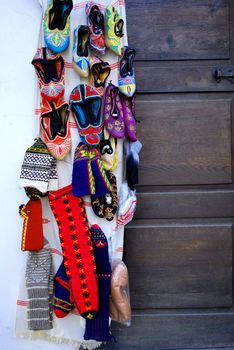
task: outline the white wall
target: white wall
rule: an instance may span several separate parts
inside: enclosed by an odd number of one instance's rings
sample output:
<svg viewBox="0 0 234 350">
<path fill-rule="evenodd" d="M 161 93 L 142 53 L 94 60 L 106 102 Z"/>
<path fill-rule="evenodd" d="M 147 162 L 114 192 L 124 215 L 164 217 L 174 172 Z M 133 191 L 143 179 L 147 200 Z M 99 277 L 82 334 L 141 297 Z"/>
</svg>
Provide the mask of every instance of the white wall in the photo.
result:
<svg viewBox="0 0 234 350">
<path fill-rule="evenodd" d="M 20 277 L 23 272 L 23 262 L 26 256 L 20 249 L 22 226 L 22 220 L 18 214 L 18 205 L 28 202 L 23 190 L 18 190 L 18 180 L 25 149 L 29 147 L 36 135 L 36 121 L 34 115 L 34 100 L 35 72 L 31 60 L 36 51 L 40 21 L 41 12 L 38 0 L 18 0 L 6 1 L 0 0 L 1 7 L 0 50 L 0 118 L 1 142 L 0 209 L 0 270 L 1 274 L 0 291 L 0 350 L 35 350 L 45 348 L 49 350 L 65 349 L 72 349 L 68 346 L 53 344 L 41 341 L 22 340 L 14 337 L 14 329 L 16 302 Z"/>
</svg>

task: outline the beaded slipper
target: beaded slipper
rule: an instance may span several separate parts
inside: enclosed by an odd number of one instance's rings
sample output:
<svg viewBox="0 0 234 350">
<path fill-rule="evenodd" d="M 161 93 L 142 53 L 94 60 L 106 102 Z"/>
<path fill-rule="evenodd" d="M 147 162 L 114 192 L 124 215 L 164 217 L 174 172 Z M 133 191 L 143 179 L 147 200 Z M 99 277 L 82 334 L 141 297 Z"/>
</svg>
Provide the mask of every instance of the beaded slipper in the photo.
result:
<svg viewBox="0 0 234 350">
<path fill-rule="evenodd" d="M 46 44 L 52 51 L 57 52 L 62 52 L 66 50 L 69 45 L 70 23 L 70 14 L 73 7 L 73 3 L 72 0 L 50 0 L 46 9 L 43 20 L 44 38 Z"/>
<path fill-rule="evenodd" d="M 119 56 L 121 56 L 121 38 L 124 34 L 123 33 L 123 28 L 124 22 L 123 20 L 117 11 L 114 7 L 110 5 L 106 8 L 105 19 L 105 43 L 108 48 L 114 53 Z"/>
<path fill-rule="evenodd" d="M 32 61 L 34 67 L 38 78 L 39 87 L 41 92 L 42 98 L 51 101 L 55 101 L 64 95 L 65 86 L 64 75 L 64 61 L 62 56 L 58 54 L 54 54 L 52 51 L 47 48 L 43 47 L 38 49 Z"/>
<path fill-rule="evenodd" d="M 88 24 L 90 31 L 90 45 L 93 50 L 99 53 L 104 54 L 105 54 L 105 47 L 104 26 L 104 16 L 102 12 L 100 11 L 99 7 L 92 2 L 88 2 L 86 5 L 86 12 L 88 19 Z"/>
<path fill-rule="evenodd" d="M 121 101 L 118 87 L 117 87 L 111 83 L 107 86 L 105 93 L 104 106 L 103 114 L 104 112 L 104 123 L 107 130 L 110 134 L 112 136 L 115 138 L 124 138 L 125 131 L 124 128 L 124 119 L 122 105 Z"/>
<path fill-rule="evenodd" d="M 42 101 L 41 112 L 41 127 L 43 136 L 46 144 L 51 154 L 56 158 L 60 160 L 64 158 L 69 152 L 71 148 L 71 135 L 70 128 L 68 124 L 68 119 L 69 115 L 68 104 L 62 99 L 55 102 L 49 102 L 45 100 Z"/>
<path fill-rule="evenodd" d="M 124 118 L 125 130 L 125 137 L 132 141 L 132 142 L 137 141 L 136 131 L 136 127 L 137 123 L 134 114 L 134 97 L 129 98 L 122 94 L 120 96 L 122 105 Z"/>
<path fill-rule="evenodd" d="M 135 49 L 131 48 L 125 45 L 123 49 L 122 47 L 122 53 L 121 57 L 119 61 L 119 91 L 128 97 L 132 97 L 135 92 L 136 88 L 136 85 L 134 72 L 133 63 L 135 55 Z"/>
<path fill-rule="evenodd" d="M 74 37 L 73 58 L 73 67 L 78 74 L 82 77 L 88 77 L 89 75 L 89 51 L 88 47 L 89 43 L 89 36 L 90 34 L 88 26 L 80 25 L 74 30 Z"/>
<path fill-rule="evenodd" d="M 96 56 L 91 56 L 90 61 L 90 68 L 91 74 L 90 85 L 96 89 L 101 96 L 104 94 L 104 89 L 106 81 L 110 74 L 111 70 L 111 69 L 108 62 L 104 62 L 103 60 Z"/>
<path fill-rule="evenodd" d="M 77 124 L 79 133 L 81 138 L 81 141 L 90 146 L 97 146 L 102 138 L 102 126 L 101 105 L 102 101 L 100 96 L 96 90 L 90 86 L 85 84 L 80 84 L 73 89 L 71 93 L 70 100 L 70 105 L 72 113 Z"/>
</svg>

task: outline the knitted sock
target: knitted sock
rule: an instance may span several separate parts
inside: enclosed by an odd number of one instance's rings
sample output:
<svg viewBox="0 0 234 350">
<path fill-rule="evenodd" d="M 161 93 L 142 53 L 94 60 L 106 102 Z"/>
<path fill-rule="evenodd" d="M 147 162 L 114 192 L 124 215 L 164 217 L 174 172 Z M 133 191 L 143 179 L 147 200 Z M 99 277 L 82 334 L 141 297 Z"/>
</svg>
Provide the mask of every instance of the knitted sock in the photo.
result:
<svg viewBox="0 0 234 350">
<path fill-rule="evenodd" d="M 28 310 L 27 308 L 28 316 L 28 329 L 33 330 L 44 330 L 51 329 L 52 325 L 50 311 L 49 284 L 50 275 L 52 266 L 52 256 L 50 250 L 44 247 L 41 251 L 33 252 L 29 252 L 27 261 L 26 270 L 26 285 L 28 296 Z"/>
<path fill-rule="evenodd" d="M 54 287 L 55 291 L 54 300 L 54 311 L 56 315 L 58 318 L 62 318 L 66 316 L 73 308 L 74 310 L 74 301 L 69 280 L 66 273 L 64 265 L 64 262 L 62 262 L 55 276 L 54 281 Z"/>
<path fill-rule="evenodd" d="M 112 190 L 112 187 L 106 175 L 106 173 L 101 160 L 100 155 L 97 149 L 91 149 L 93 150 L 89 152 L 91 163 L 91 167 L 92 171 L 95 181 L 95 194 L 92 196 L 95 198 L 104 195 Z"/>
<path fill-rule="evenodd" d="M 53 174 L 53 184 L 52 182 L 49 189 L 48 187 L 49 181 L 51 177 L 51 170 L 53 158 L 49 152 L 46 146 L 40 138 L 38 138 L 31 147 L 27 149 L 25 154 L 24 159 L 21 170 L 20 178 L 19 183 L 20 188 L 31 187 L 35 188 L 42 193 L 47 193 L 48 189 L 52 190 L 56 190 L 58 185 L 57 180 L 56 174 Z"/>
<path fill-rule="evenodd" d="M 95 192 L 95 185 L 90 162 L 88 148 L 84 143 L 79 143 L 75 150 L 74 159 L 72 178 L 72 192 L 74 196 L 80 197 L 86 195 L 94 194 Z"/>
<path fill-rule="evenodd" d="M 100 305 L 99 311 L 97 315 L 94 319 L 90 320 L 86 320 L 86 327 L 84 337 L 85 341 L 91 339 L 98 341 L 110 341 L 114 337 L 110 334 L 109 323 L 109 310 L 110 288 L 111 270 L 111 266 L 109 262 L 108 249 L 108 243 L 106 238 L 100 227 L 97 225 L 93 225 L 90 229 L 96 263 L 98 278 L 99 295 L 100 299 L 99 301 Z"/>
<path fill-rule="evenodd" d="M 54 192 L 50 192 L 48 196 L 51 208 L 53 212 L 59 228 L 59 235 L 64 259 L 64 263 L 76 306 L 82 317 L 92 319 L 98 310 L 98 286 L 96 272 L 96 268 L 89 228 L 83 203 L 82 198 L 74 197 L 72 193 L 72 184 Z"/>
<path fill-rule="evenodd" d="M 52 327 L 53 316 L 53 312 L 54 306 L 53 308 L 54 300 L 54 269 L 53 262 L 51 265 L 49 277 L 48 291 L 49 295 L 49 311 L 51 327 Z M 44 248 L 49 249 L 50 249 L 50 247 L 49 243 L 45 237 L 44 240 Z M 53 260 L 53 255 L 52 257 L 52 262 Z"/>
<path fill-rule="evenodd" d="M 19 211 L 21 216 L 24 218 L 22 237 L 21 248 L 22 251 L 27 251 L 42 250 L 44 243 L 43 235 L 42 216 L 42 211 L 41 200 L 38 198 L 30 199 L 26 205 L 21 206 Z"/>
</svg>

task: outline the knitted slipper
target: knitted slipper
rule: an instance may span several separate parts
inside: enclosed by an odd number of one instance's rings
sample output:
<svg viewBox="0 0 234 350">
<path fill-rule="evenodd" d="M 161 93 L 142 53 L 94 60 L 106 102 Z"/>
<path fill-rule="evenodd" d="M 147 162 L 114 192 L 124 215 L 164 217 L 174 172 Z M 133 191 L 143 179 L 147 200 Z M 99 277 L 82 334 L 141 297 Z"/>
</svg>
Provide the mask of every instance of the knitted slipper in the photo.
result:
<svg viewBox="0 0 234 350">
<path fill-rule="evenodd" d="M 64 158 L 69 152 L 71 148 L 71 135 L 70 128 L 68 122 L 69 115 L 68 104 L 63 100 L 61 99 L 55 102 L 49 102 L 45 100 L 42 100 L 41 111 L 41 127 L 43 136 L 48 148 L 50 152 L 55 158 L 60 160 Z"/>
<path fill-rule="evenodd" d="M 105 217 L 104 212 L 105 196 L 97 197 L 96 198 L 92 196 L 91 197 L 91 205 L 94 212 L 96 216 L 101 217 L 99 218 L 103 218 Z"/>
<path fill-rule="evenodd" d="M 89 47 L 88 49 L 89 43 L 89 36 L 90 34 L 89 27 L 84 25 L 78 25 L 78 26 L 74 31 L 74 37 L 73 58 L 73 67 L 76 72 L 82 77 L 88 77 L 89 75 Z"/>
<path fill-rule="evenodd" d="M 117 143 L 117 139 L 113 138 L 106 130 L 104 127 L 103 139 L 100 143 L 99 149 L 100 149 L 101 158 L 103 165 L 104 169 L 107 171 L 115 171 L 118 165 L 118 156 Z M 106 135 L 108 134 L 109 136 Z"/>
<path fill-rule="evenodd" d="M 104 124 L 107 130 L 110 134 L 112 136 L 115 138 L 124 138 L 125 131 L 124 128 L 124 119 L 122 105 L 120 98 L 119 91 L 118 87 L 114 86 L 111 82 L 107 87 L 105 92 L 104 105 L 103 113 L 104 115 Z"/>
<path fill-rule="evenodd" d="M 121 38 L 124 34 L 123 33 L 123 28 L 124 22 L 123 20 L 117 11 L 114 7 L 110 5 L 106 8 L 105 19 L 105 42 L 107 47 L 115 54 L 119 56 L 121 55 Z"/>
<path fill-rule="evenodd" d="M 91 74 L 90 85 L 95 88 L 98 93 L 102 96 L 104 94 L 104 90 L 106 81 L 110 74 L 111 70 L 111 69 L 108 62 L 105 62 L 97 56 L 91 56 L 90 61 L 90 68 Z"/>
<path fill-rule="evenodd" d="M 137 124 L 136 119 L 134 115 L 134 97 L 129 98 L 122 94 L 120 96 L 123 109 L 124 118 L 125 128 L 125 137 L 129 139 L 129 140 L 133 142 L 137 141 L 136 130 L 136 126 Z"/>
<path fill-rule="evenodd" d="M 38 49 L 31 63 L 35 68 L 42 97 L 43 98 L 49 101 L 53 101 L 57 100 L 64 95 L 65 86 L 64 75 L 64 60 L 62 56 L 58 54 L 53 53 L 52 51 L 45 47 Z"/>
<path fill-rule="evenodd" d="M 104 16 L 100 9 L 97 5 L 92 2 L 88 2 L 86 5 L 86 9 L 85 9 L 87 16 L 88 20 L 88 24 L 90 31 L 90 47 L 97 52 L 103 54 L 105 54 L 105 47 L 104 26 Z"/>
<path fill-rule="evenodd" d="M 122 47 L 122 54 L 120 59 L 119 60 L 119 91 L 128 97 L 132 97 L 135 92 L 136 88 L 135 76 L 134 73 L 133 62 L 135 55 L 135 49 L 131 48 L 125 45 L 123 49 Z"/>
<path fill-rule="evenodd" d="M 82 141 L 88 145 L 94 146 L 98 145 L 102 137 L 102 126 L 101 105 L 102 101 L 100 96 L 96 90 L 90 86 L 85 84 L 80 84 L 73 89 L 70 96 L 70 107 L 74 118 L 77 124 L 79 133 Z"/>
<path fill-rule="evenodd" d="M 73 7 L 73 3 L 72 0 L 50 0 L 44 14 L 43 19 L 44 39 L 46 44 L 52 51 L 57 52 L 62 52 L 66 50 L 69 45 L 70 23 L 70 14 Z"/>
</svg>

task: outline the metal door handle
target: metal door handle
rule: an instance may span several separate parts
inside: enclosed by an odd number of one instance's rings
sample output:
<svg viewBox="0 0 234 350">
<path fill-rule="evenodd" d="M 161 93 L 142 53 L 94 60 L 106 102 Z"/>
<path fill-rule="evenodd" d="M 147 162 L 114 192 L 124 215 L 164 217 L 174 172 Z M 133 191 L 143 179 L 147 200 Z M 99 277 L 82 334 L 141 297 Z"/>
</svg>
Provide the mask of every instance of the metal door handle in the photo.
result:
<svg viewBox="0 0 234 350">
<path fill-rule="evenodd" d="M 217 83 L 220 83 L 221 79 L 227 79 L 232 83 L 234 83 L 234 66 L 229 66 L 231 67 L 221 68 L 217 68 L 215 71 L 214 75 Z"/>
</svg>

